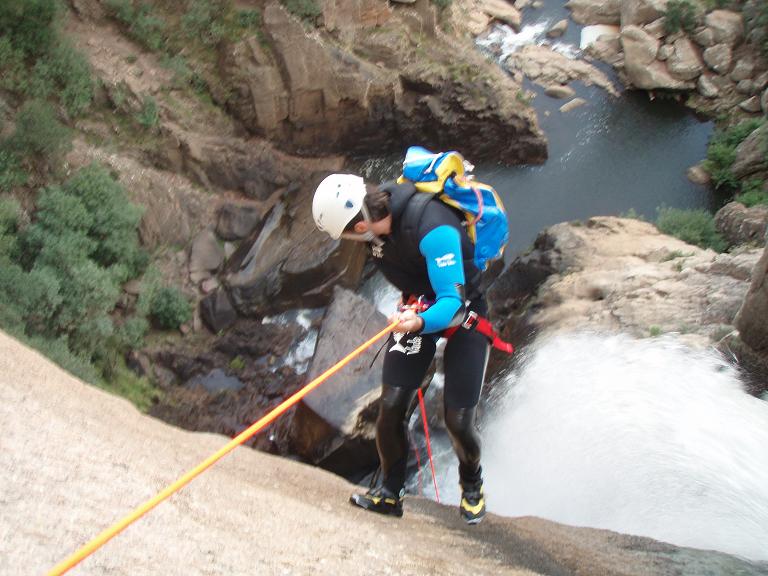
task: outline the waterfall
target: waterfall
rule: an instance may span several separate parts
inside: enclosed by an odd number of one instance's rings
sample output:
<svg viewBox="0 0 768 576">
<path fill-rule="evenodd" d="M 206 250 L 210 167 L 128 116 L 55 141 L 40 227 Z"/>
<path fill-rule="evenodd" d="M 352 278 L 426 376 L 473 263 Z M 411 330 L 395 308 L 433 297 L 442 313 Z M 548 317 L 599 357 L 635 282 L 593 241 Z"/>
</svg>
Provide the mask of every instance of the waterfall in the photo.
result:
<svg viewBox="0 0 768 576">
<path fill-rule="evenodd" d="M 682 546 L 717 550 L 756 560 L 768 560 L 768 403 L 743 393 L 737 372 L 714 352 L 695 352 L 670 338 L 636 340 L 624 335 L 575 334 L 551 337 L 527 350 L 518 370 L 501 384 L 506 391 L 483 420 L 484 464 L 489 511 L 511 516 L 533 515 L 568 524 L 609 529 L 624 533 L 646 536 Z M 456 493 L 454 471 L 453 477 L 442 479 Z"/>
</svg>

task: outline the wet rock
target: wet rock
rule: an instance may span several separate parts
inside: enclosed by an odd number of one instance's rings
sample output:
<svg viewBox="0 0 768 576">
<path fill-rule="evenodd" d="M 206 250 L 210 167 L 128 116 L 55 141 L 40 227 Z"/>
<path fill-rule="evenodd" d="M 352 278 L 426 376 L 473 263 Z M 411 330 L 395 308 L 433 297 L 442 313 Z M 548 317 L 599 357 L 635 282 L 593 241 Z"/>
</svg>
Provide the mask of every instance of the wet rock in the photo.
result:
<svg viewBox="0 0 768 576">
<path fill-rule="evenodd" d="M 706 49 L 703 54 L 703 58 L 709 68 L 722 75 L 726 74 L 730 69 L 732 61 L 732 52 L 730 47 L 725 44 L 718 44 Z"/>
<path fill-rule="evenodd" d="M 724 43 L 732 47 L 744 38 L 744 26 L 742 17 L 740 13 L 726 10 L 714 10 L 706 15 L 705 19 L 705 23 L 708 28 L 712 30 L 715 43 Z"/>
<path fill-rule="evenodd" d="M 734 175 L 740 179 L 744 179 L 748 177 L 759 173 L 768 169 L 768 159 L 765 152 L 765 143 L 768 138 L 768 124 L 763 124 L 748 136 L 736 149 L 736 158 L 731 169 Z"/>
<path fill-rule="evenodd" d="M 561 99 L 570 98 L 574 96 L 575 92 L 570 86 L 557 84 L 557 85 L 548 86 L 545 90 L 546 95 L 555 98 Z"/>
<path fill-rule="evenodd" d="M 766 248 L 753 270 L 751 284 L 736 318 L 735 324 L 739 331 L 741 340 L 761 355 L 764 359 L 768 359 L 768 323 L 766 319 L 768 315 L 768 248 Z"/>
<path fill-rule="evenodd" d="M 560 107 L 560 113 L 567 113 L 575 109 L 587 104 L 586 100 L 579 98 L 575 98 Z"/>
<path fill-rule="evenodd" d="M 219 243 L 214 233 L 210 230 L 204 230 L 195 237 L 190 250 L 189 265 L 190 274 L 211 272 L 219 269 L 224 259 L 223 247 Z"/>
<path fill-rule="evenodd" d="M 692 86 L 691 83 L 675 78 L 670 74 L 665 64 L 656 59 L 660 45 L 659 41 L 644 30 L 636 26 L 626 26 L 621 33 L 621 40 L 625 56 L 625 69 L 629 82 L 637 88 L 646 89 L 686 89 Z"/>
<path fill-rule="evenodd" d="M 738 202 L 729 202 L 715 214 L 715 223 L 718 230 L 728 242 L 732 246 L 744 244 L 756 244 L 762 246 L 765 241 L 768 228 L 768 206 L 760 205 L 749 208 Z"/>
<path fill-rule="evenodd" d="M 760 100 L 756 95 L 752 97 L 739 103 L 739 107 L 746 112 L 753 113 L 758 113 L 762 111 Z"/>
<path fill-rule="evenodd" d="M 702 185 L 706 185 L 710 183 L 711 179 L 710 175 L 705 169 L 701 163 L 696 165 L 689 168 L 686 173 L 689 180 L 696 184 Z"/>
<path fill-rule="evenodd" d="M 546 46 L 527 45 L 520 50 L 510 55 L 504 62 L 504 66 L 512 73 L 519 71 L 538 84 L 545 87 L 555 84 L 567 84 L 572 81 L 579 80 L 588 85 L 594 84 L 603 88 L 613 95 L 619 94 L 608 77 L 595 67 L 582 60 L 571 60 Z"/>
<path fill-rule="evenodd" d="M 567 30 L 568 25 L 568 21 L 565 19 L 559 21 L 550 28 L 547 32 L 547 37 L 552 38 L 558 38 L 564 35 Z"/>
<path fill-rule="evenodd" d="M 675 40 L 673 53 L 669 58 L 667 64 L 668 70 L 673 76 L 682 80 L 692 80 L 696 78 L 701 74 L 703 66 L 698 50 L 693 43 L 686 37 Z"/>
<path fill-rule="evenodd" d="M 203 322 L 209 330 L 215 334 L 229 327 L 237 320 L 238 316 L 236 311 L 231 302 L 225 289 L 219 289 L 204 298 L 200 303 L 200 314 Z"/>
<path fill-rule="evenodd" d="M 374 465 L 376 461 L 374 438 L 375 407 L 380 393 L 380 378 L 383 355 L 374 360 L 379 344 L 373 346 L 334 376 L 332 385 L 319 388 L 302 400 L 291 419 L 289 436 L 292 449 L 310 462 L 321 464 L 339 453 L 354 455 L 357 466 Z M 386 319 L 366 299 L 338 287 L 334 292 L 334 298 L 324 317 L 311 367 L 307 375 L 310 380 L 319 375 L 360 344 L 361 339 L 373 335 L 386 325 Z"/>
<path fill-rule="evenodd" d="M 216 231 L 218 237 L 224 240 L 237 240 L 245 238 L 251 234 L 259 223 L 261 223 L 263 215 L 260 203 L 250 202 L 227 202 L 220 207 L 217 214 Z"/>
<path fill-rule="evenodd" d="M 492 19 L 502 22 L 510 26 L 517 31 L 520 31 L 521 21 L 521 14 L 513 5 L 503 0 L 480 0 L 478 6 L 481 11 L 486 14 Z"/>
<path fill-rule="evenodd" d="M 636 25 L 642 25 L 650 23 L 664 16 L 666 9 L 666 2 L 662 0 L 622 0 L 620 8 L 621 26 Z"/>
<path fill-rule="evenodd" d="M 227 264 L 223 281 L 236 308 L 243 316 L 261 316 L 300 306 L 315 307 L 326 305 L 329 301 L 335 284 L 353 288 L 358 285 L 366 256 L 365 247 L 362 243 L 335 241 L 317 229 L 311 214 L 311 200 L 314 189 L 323 177 L 319 173 L 305 186 L 294 190 L 270 212 L 260 230 L 242 243 Z"/>
<path fill-rule="evenodd" d="M 620 4 L 619 0 L 568 0 L 565 7 L 572 11 L 571 17 L 578 23 L 587 25 L 594 24 L 620 24 Z"/>
</svg>

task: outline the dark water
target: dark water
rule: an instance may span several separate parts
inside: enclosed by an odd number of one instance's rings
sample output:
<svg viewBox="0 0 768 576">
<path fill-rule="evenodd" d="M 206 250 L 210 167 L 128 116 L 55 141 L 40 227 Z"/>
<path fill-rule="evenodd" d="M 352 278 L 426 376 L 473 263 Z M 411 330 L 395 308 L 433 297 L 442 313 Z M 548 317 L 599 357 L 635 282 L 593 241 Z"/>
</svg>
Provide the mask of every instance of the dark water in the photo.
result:
<svg viewBox="0 0 768 576">
<path fill-rule="evenodd" d="M 713 128 L 712 122 L 703 122 L 677 101 L 660 97 L 651 101 L 645 92 L 624 91 L 617 99 L 598 87 L 589 87 L 575 81 L 571 85 L 588 104 L 565 114 L 558 110 L 566 101 L 548 97 L 535 85 L 526 82 L 526 88 L 536 93 L 532 103 L 549 143 L 549 160 L 542 166 L 506 166 L 498 164 L 477 164 L 475 172 L 478 179 L 493 185 L 503 198 L 510 218 L 510 240 L 506 253 L 508 261 L 531 246 L 537 234 L 548 226 L 564 221 L 579 220 L 598 215 L 626 215 L 632 211 L 650 221 L 655 221 L 659 207 L 716 209 L 715 199 L 709 188 L 690 183 L 685 170 L 703 160 Z M 540 29 L 542 35 L 553 24 L 569 14 L 560 0 L 547 0 L 541 9 L 525 9 L 521 34 L 530 36 L 531 30 Z M 397 174 L 402 157 L 368 161 L 364 175 L 372 179 L 383 179 Z M 571 53 L 577 54 L 581 27 L 570 20 L 567 32 L 557 43 Z M 496 27 L 496 35 L 513 34 L 509 28 Z M 603 72 L 613 78 L 610 66 L 597 64 Z M 621 91 L 621 84 L 613 77 L 615 86 Z"/>
</svg>

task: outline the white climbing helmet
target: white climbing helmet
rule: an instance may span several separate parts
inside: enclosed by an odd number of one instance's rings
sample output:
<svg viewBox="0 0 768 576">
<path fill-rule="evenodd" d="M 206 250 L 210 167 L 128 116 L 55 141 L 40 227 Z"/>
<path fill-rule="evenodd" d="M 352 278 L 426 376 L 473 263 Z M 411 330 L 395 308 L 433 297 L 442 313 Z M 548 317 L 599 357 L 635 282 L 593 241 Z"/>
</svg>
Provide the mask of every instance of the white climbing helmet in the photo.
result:
<svg viewBox="0 0 768 576">
<path fill-rule="evenodd" d="M 367 217 L 367 211 L 364 205 L 364 200 L 366 189 L 363 178 L 350 174 L 330 174 L 318 186 L 314 195 L 312 209 L 314 221 L 319 229 L 327 233 L 334 239 L 339 239 L 347 226 L 361 211 Z"/>
</svg>

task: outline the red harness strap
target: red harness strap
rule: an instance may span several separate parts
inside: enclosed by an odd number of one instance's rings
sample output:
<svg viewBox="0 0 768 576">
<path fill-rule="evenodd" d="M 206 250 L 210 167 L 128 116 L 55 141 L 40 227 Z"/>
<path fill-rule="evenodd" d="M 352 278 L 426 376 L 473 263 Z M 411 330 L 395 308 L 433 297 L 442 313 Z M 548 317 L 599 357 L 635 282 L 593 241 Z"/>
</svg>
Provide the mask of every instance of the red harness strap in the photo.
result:
<svg viewBox="0 0 768 576">
<path fill-rule="evenodd" d="M 497 332 L 489 320 L 479 315 L 474 311 L 470 311 L 462 324 L 446 329 L 443 333 L 444 338 L 449 338 L 460 328 L 464 328 L 470 330 L 474 330 L 487 337 L 491 343 L 493 347 L 508 354 L 514 353 L 514 348 L 512 344 L 502 340 Z"/>
</svg>

